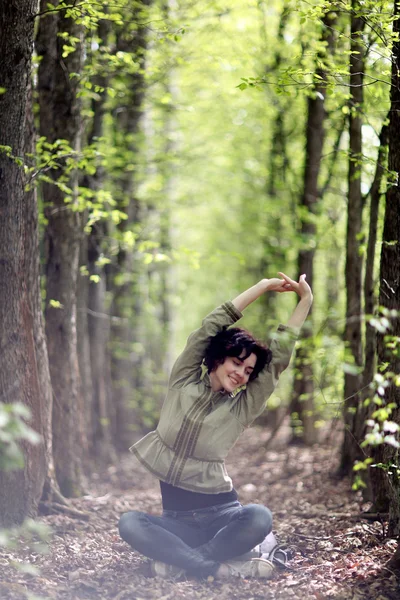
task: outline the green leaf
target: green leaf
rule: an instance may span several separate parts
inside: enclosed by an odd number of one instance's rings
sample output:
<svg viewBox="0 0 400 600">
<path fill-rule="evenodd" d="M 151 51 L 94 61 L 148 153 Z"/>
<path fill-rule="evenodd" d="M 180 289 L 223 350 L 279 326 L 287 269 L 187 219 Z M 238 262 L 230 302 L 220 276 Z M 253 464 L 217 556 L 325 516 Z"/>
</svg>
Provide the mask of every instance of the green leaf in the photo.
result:
<svg viewBox="0 0 400 600">
<path fill-rule="evenodd" d="M 52 299 L 49 300 L 49 305 L 53 308 L 59 309 L 63 309 L 64 307 L 62 303 L 56 300 Z"/>
</svg>

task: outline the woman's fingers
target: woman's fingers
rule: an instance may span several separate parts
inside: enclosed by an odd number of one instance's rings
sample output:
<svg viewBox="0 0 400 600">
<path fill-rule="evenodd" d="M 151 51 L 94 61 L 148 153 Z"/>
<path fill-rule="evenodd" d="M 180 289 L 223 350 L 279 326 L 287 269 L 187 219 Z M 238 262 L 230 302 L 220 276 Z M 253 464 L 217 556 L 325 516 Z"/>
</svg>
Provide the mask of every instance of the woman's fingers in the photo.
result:
<svg viewBox="0 0 400 600">
<path fill-rule="evenodd" d="M 307 293 L 311 293 L 311 289 L 306 280 L 306 274 L 302 274 L 299 278 L 298 282 L 292 279 L 282 272 L 279 272 L 279 275 L 283 278 L 285 282 L 282 287 L 282 291 L 293 291 L 297 293 L 301 297 Z"/>
<path fill-rule="evenodd" d="M 284 292 L 291 292 L 295 291 L 291 283 L 285 282 L 283 282 L 281 286 L 275 291 Z"/>
<path fill-rule="evenodd" d="M 306 280 L 306 276 L 305 274 L 300 277 L 299 288 L 300 296 L 302 297 L 308 295 L 312 296 L 312 292 L 311 288 Z"/>
<path fill-rule="evenodd" d="M 296 285 L 297 282 L 296 282 L 289 277 L 285 274 L 281 272 L 277 273 L 289 284 L 294 285 L 292 284 Z"/>
<path fill-rule="evenodd" d="M 306 274 L 302 274 L 299 278 L 299 282 L 296 281 L 292 279 L 283 273 L 281 272 L 277 273 L 282 276 L 281 277 L 285 279 L 286 282 L 292 284 L 290 285 L 298 286 L 300 283 L 305 282 L 306 276 Z"/>
</svg>

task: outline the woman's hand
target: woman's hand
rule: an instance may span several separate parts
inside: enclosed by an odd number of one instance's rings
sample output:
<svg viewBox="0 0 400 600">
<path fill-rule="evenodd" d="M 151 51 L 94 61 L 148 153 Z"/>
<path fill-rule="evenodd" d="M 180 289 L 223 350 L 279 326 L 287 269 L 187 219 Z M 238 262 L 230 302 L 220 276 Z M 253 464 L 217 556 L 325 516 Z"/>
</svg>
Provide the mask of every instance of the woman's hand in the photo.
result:
<svg viewBox="0 0 400 600">
<path fill-rule="evenodd" d="M 285 292 L 295 292 L 303 299 L 307 301 L 301 303 L 301 305 L 307 305 L 307 313 L 312 303 L 312 294 L 310 286 L 305 282 L 305 275 L 300 276 L 299 283 L 291 279 L 283 273 L 278 273 L 281 275 L 282 279 L 277 278 L 265 279 L 260 280 L 257 284 L 246 290 L 233 299 L 232 302 L 239 311 L 243 311 L 248 306 L 258 298 L 268 291 L 272 291 L 280 293 Z"/>
<path fill-rule="evenodd" d="M 293 291 L 291 288 L 290 290 L 287 283 L 284 279 L 274 278 L 270 278 L 272 279 L 267 279 L 263 280 L 263 282 L 265 287 L 265 291 L 272 291 L 280 293 L 288 291 Z"/>
<path fill-rule="evenodd" d="M 278 274 L 282 277 L 284 282 L 282 286 L 284 289 L 281 291 L 292 291 L 296 292 L 301 299 L 308 298 L 312 301 L 313 296 L 312 291 L 310 287 L 306 281 L 306 274 L 301 275 L 298 282 L 293 280 L 283 273 L 279 272 Z"/>
</svg>

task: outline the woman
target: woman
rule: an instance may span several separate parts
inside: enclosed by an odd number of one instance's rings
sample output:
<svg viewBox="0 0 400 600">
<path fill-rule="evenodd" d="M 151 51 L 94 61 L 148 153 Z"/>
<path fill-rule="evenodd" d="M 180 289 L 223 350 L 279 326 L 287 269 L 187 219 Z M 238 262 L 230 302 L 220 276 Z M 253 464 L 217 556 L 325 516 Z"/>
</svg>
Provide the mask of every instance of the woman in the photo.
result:
<svg viewBox="0 0 400 600">
<path fill-rule="evenodd" d="M 225 468 L 224 459 L 244 428 L 250 425 L 264 410 L 266 401 L 276 386 L 280 375 L 288 365 L 299 329 L 303 325 L 312 303 L 312 293 L 303 274 L 297 282 L 280 272 L 281 278 L 264 279 L 235 298 L 219 307 L 204 319 L 201 327 L 190 335 L 183 353 L 178 357 L 170 376 L 167 396 L 162 409 L 157 429 L 132 446 L 131 450 L 145 467 L 160 480 L 163 508 L 162 517 L 134 511 L 123 514 L 119 524 L 120 536 L 136 550 L 152 560 L 155 574 L 172 575 L 184 572 L 200 577 L 226 578 L 232 575 L 266 577 L 271 575 L 271 563 L 262 559 L 239 559 L 263 540 L 272 531 L 272 515 L 266 507 L 255 505 L 242 506 Z M 286 325 L 280 325 L 268 349 L 247 332 L 237 328 L 227 329 L 241 318 L 243 310 L 263 294 L 269 291 L 298 293 L 300 300 Z"/>
</svg>

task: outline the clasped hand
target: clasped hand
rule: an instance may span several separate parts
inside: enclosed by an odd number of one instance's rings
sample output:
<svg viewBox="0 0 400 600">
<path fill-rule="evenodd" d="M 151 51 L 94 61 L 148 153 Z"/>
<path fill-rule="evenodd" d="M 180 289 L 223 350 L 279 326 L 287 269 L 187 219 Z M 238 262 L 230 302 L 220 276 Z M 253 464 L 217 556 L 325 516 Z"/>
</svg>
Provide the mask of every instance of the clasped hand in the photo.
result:
<svg viewBox="0 0 400 600">
<path fill-rule="evenodd" d="M 301 275 L 298 282 L 297 282 L 281 272 L 278 272 L 282 279 L 276 278 L 266 279 L 266 291 L 274 291 L 279 293 L 286 292 L 293 292 L 297 293 L 300 298 L 308 297 L 312 298 L 312 291 L 310 287 L 306 281 L 306 274 Z"/>
</svg>

